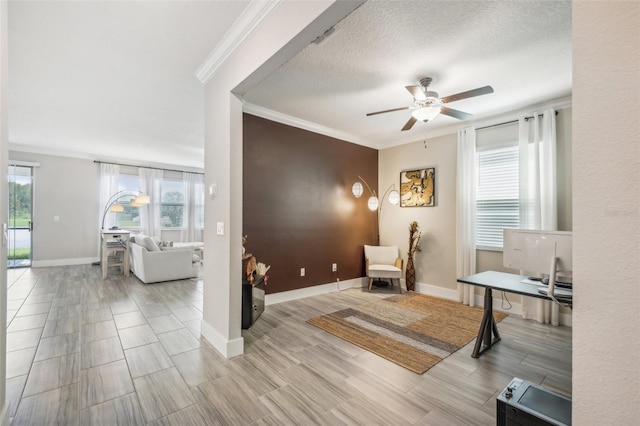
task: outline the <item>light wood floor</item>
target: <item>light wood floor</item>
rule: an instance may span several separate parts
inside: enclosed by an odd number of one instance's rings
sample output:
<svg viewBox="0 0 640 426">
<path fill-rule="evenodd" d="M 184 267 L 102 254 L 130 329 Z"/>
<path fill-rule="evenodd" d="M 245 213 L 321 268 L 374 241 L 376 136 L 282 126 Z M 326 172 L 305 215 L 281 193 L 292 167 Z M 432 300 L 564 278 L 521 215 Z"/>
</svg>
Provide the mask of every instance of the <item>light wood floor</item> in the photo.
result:
<svg viewBox="0 0 640 426">
<path fill-rule="evenodd" d="M 352 425 L 495 425 L 496 395 L 516 376 L 571 396 L 571 328 L 542 325 L 510 316 L 499 324 L 502 341 L 479 359 L 470 358 L 473 342 L 420 376 L 305 323 L 306 319 L 394 294 L 395 290 L 379 290 L 375 293 L 354 289 L 269 306 L 253 328 L 244 331 L 245 355 L 226 360 L 199 336 L 202 313 L 202 281 L 197 279 L 145 285 L 136 279 L 113 275 L 102 281 L 98 265 L 9 270 L 7 349 L 7 393 L 11 403 L 12 425 L 105 425 L 128 424 L 175 425 Z"/>
</svg>

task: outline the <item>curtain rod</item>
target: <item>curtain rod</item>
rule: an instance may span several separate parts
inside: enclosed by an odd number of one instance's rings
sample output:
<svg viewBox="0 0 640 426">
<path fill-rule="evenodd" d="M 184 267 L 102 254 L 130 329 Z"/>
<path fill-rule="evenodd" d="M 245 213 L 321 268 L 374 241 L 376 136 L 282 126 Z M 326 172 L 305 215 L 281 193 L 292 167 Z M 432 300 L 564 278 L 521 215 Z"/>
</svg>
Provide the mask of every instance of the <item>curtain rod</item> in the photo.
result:
<svg viewBox="0 0 640 426">
<path fill-rule="evenodd" d="M 503 125 L 515 123 L 519 122 L 519 120 L 513 120 L 505 122 L 481 127 L 474 130 L 478 131 L 476 130 L 482 130 L 486 129 Z M 524 117 L 525 121 L 534 118 L 534 116 L 526 116 L 528 117 Z M 555 113 L 556 117 L 558 115 L 558 111 L 556 109 Z M 542 117 L 542 114 L 539 114 L 538 117 Z"/>
<path fill-rule="evenodd" d="M 186 170 L 169 169 L 156 167 L 140 166 L 133 165 L 129 164 L 118 163 L 112 162 L 108 162 L 96 160 L 94 160 L 94 163 L 103 164 L 109 164 L 130 167 L 145 168 L 150 169 L 166 171 L 174 172 L 189 173 L 204 175 L 204 173 L 202 172 L 184 171 Z"/>
</svg>

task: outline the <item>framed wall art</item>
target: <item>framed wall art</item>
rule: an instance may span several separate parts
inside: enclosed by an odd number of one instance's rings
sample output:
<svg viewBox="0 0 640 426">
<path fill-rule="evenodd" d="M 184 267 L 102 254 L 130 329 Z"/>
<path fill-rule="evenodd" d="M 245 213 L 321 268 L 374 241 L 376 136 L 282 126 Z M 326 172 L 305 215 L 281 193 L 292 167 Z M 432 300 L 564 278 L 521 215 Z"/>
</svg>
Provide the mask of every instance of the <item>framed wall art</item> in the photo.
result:
<svg viewBox="0 0 640 426">
<path fill-rule="evenodd" d="M 400 174 L 400 207 L 431 207 L 435 206 L 435 167 L 403 171 Z"/>
</svg>

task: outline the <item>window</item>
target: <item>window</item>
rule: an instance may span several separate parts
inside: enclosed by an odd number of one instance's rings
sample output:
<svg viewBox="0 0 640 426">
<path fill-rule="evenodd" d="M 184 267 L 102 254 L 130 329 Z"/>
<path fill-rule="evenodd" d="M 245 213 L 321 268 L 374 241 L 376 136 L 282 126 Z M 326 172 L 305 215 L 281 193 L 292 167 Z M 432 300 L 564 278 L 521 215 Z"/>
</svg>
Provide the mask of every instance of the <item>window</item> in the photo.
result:
<svg viewBox="0 0 640 426">
<path fill-rule="evenodd" d="M 163 180 L 161 188 L 161 211 L 160 209 L 161 225 L 164 228 L 183 228 L 184 198 L 184 183 L 181 181 Z"/>
<path fill-rule="evenodd" d="M 195 204 L 198 212 L 196 216 L 197 220 L 196 227 L 200 229 L 204 229 L 204 213 L 205 197 L 204 184 L 198 184 L 196 187 L 196 200 Z"/>
<path fill-rule="evenodd" d="M 188 219 L 185 215 L 185 191 L 186 186 L 182 179 L 177 177 L 170 177 L 164 179 L 161 184 L 160 209 L 160 224 L 162 228 L 177 229 L 186 228 Z M 124 207 L 124 212 L 116 213 L 116 225 L 121 228 L 126 229 L 141 229 L 140 216 L 140 208 L 130 206 L 130 200 L 133 199 L 136 192 L 140 191 L 140 177 L 136 175 L 122 173 L 118 175 L 118 191 L 123 191 L 127 190 L 132 191 L 132 195 L 123 197 L 117 202 Z M 200 184 L 196 186 L 196 192 L 195 207 L 198 211 L 195 215 L 196 227 L 202 230 L 204 223 L 204 186 Z M 153 208 L 154 201 L 153 199 L 151 208 Z"/>
<path fill-rule="evenodd" d="M 501 250 L 503 246 L 503 228 L 519 228 L 519 154 L 517 145 L 493 149 L 481 150 L 477 152 L 476 222 L 476 246 L 482 249 Z"/>
<path fill-rule="evenodd" d="M 121 228 L 128 229 L 140 229 L 140 217 L 139 208 L 130 206 L 130 200 L 136 195 L 132 193 L 131 197 L 124 197 L 117 202 L 124 206 L 124 212 L 116 213 L 116 225 Z M 138 176 L 134 175 L 120 174 L 118 176 L 118 191 L 130 190 L 134 192 L 139 191 L 140 185 Z"/>
</svg>

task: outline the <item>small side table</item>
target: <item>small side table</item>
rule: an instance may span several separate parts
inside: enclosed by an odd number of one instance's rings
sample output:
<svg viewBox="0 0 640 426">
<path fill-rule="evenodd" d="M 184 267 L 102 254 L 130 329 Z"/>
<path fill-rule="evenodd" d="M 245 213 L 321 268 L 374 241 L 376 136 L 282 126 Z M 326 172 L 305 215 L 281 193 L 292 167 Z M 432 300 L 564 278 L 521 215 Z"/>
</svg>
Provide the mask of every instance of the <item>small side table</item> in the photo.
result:
<svg viewBox="0 0 640 426">
<path fill-rule="evenodd" d="M 104 230 L 101 232 L 102 242 L 102 253 L 101 257 L 102 277 L 104 280 L 108 274 L 108 268 L 111 266 L 118 266 L 122 268 L 124 276 L 129 277 L 129 240 L 130 232 L 125 230 Z"/>
</svg>

